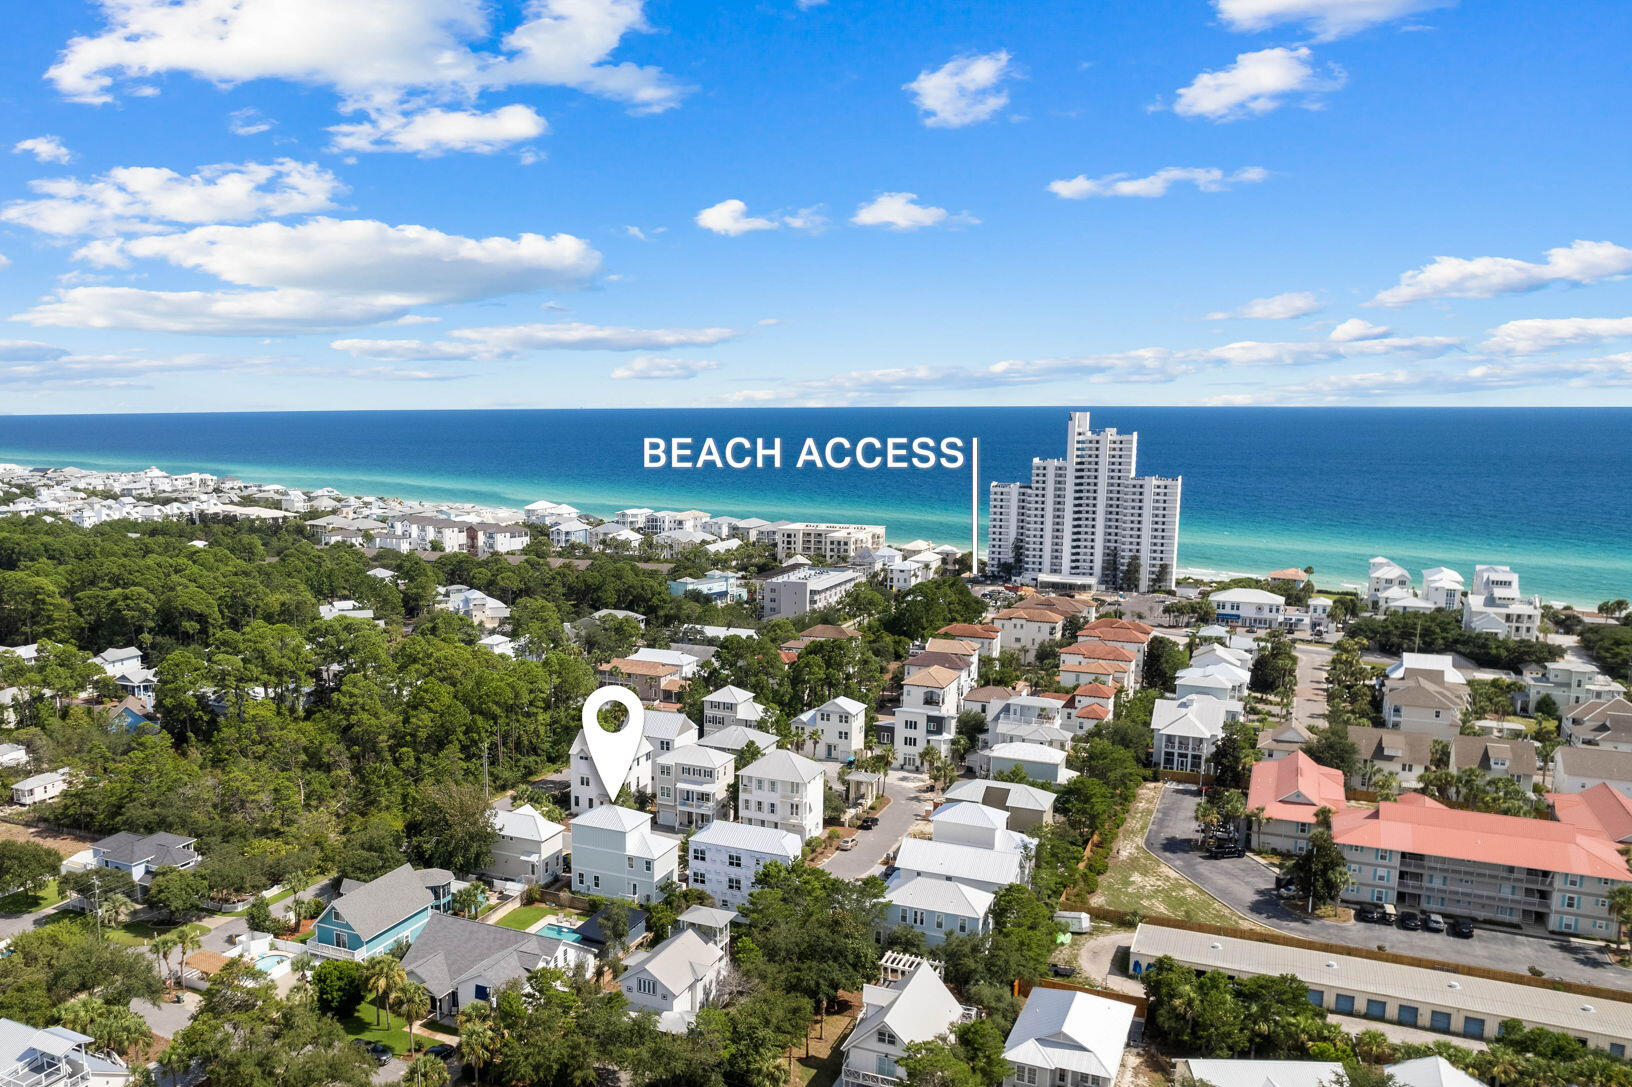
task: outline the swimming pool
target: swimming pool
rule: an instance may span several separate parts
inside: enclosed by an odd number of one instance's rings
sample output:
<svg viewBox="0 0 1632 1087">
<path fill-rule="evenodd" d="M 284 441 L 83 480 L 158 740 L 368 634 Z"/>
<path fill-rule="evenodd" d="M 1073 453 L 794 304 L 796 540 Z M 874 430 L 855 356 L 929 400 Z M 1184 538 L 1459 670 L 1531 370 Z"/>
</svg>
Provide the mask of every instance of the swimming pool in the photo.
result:
<svg viewBox="0 0 1632 1087">
<path fill-rule="evenodd" d="M 535 930 L 536 934 L 547 936 L 567 942 L 582 942 L 582 937 L 576 931 L 553 923 L 548 923 Z"/>
<path fill-rule="evenodd" d="M 255 967 L 262 972 L 271 975 L 283 968 L 291 961 L 291 956 L 276 951 L 258 956 L 254 961 Z"/>
</svg>

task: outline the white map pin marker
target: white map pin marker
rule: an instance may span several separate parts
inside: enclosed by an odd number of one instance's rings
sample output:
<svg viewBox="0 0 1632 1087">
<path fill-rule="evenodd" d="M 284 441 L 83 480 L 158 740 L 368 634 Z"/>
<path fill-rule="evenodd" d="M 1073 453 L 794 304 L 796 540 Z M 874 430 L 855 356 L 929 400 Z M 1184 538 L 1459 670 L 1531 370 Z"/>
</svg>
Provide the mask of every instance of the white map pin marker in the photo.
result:
<svg viewBox="0 0 1632 1087">
<path fill-rule="evenodd" d="M 598 688 L 585 701 L 581 716 L 583 732 L 593 766 L 609 797 L 615 798 L 625 782 L 636 758 L 644 733 L 644 707 L 632 691 L 622 686 L 610 685 Z M 608 702 L 617 702 L 627 710 L 627 719 L 618 732 L 609 731 L 600 723 L 599 712 Z"/>
</svg>

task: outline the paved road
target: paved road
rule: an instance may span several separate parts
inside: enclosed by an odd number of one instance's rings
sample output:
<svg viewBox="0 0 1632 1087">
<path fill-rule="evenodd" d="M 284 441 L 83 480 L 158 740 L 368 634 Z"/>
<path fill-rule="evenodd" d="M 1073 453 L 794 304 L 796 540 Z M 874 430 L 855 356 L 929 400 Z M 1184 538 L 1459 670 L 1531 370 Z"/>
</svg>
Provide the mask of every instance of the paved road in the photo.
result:
<svg viewBox="0 0 1632 1087">
<path fill-rule="evenodd" d="M 1326 712 L 1326 669 L 1333 654 L 1331 647 L 1299 642 L 1294 647 L 1297 660 L 1296 685 L 1294 700 L 1294 721 L 1307 727 L 1324 724 Z"/>
<path fill-rule="evenodd" d="M 64 908 L 64 904 L 60 903 L 54 906 L 32 912 L 19 914 L 0 914 L 0 940 L 4 940 L 43 924 L 51 915 Z"/>
<path fill-rule="evenodd" d="M 923 776 L 892 771 L 884 787 L 891 801 L 879 816 L 880 825 L 872 830 L 857 830 L 852 832 L 859 841 L 854 850 L 835 852 L 823 865 L 832 875 L 847 879 L 857 879 L 880 870 L 883 857 L 897 845 L 932 800 L 931 794 L 922 791 L 927 782 Z"/>
<path fill-rule="evenodd" d="M 1615 966 L 1593 945 L 1480 927 L 1472 940 L 1455 939 L 1446 934 L 1406 931 L 1379 925 L 1357 923 L 1343 924 L 1306 918 L 1286 910 L 1273 894 L 1273 874 L 1254 858 L 1208 859 L 1195 848 L 1194 812 L 1199 796 L 1194 787 L 1167 785 L 1146 838 L 1146 846 L 1177 870 L 1237 911 L 1265 925 L 1293 935 L 1360 947 L 1383 945 L 1394 952 L 1518 972 L 1534 965 L 1554 977 L 1594 984 L 1632 988 L 1632 972 Z"/>
</svg>

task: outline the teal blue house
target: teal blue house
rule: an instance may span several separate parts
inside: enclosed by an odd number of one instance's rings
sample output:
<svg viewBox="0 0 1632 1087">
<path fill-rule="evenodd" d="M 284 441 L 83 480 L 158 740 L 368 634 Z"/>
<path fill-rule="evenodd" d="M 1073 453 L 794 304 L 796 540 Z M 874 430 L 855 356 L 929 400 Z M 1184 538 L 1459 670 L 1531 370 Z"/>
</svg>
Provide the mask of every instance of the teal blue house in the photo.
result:
<svg viewBox="0 0 1632 1087">
<path fill-rule="evenodd" d="M 449 912 L 452 903 L 453 875 L 442 868 L 417 870 L 406 864 L 369 882 L 342 881 L 339 896 L 333 900 L 315 922 L 311 943 L 349 953 L 346 957 L 361 959 L 385 952 L 400 940 L 412 941 L 426 925 L 432 912 Z"/>
</svg>

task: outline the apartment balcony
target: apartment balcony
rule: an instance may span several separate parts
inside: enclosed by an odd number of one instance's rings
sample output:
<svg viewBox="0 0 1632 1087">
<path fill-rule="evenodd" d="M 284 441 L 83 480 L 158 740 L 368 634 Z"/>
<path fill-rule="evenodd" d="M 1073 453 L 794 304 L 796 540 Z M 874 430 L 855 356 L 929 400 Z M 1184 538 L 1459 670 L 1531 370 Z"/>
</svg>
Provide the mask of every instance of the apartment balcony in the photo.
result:
<svg viewBox="0 0 1632 1087">
<path fill-rule="evenodd" d="M 87 1087 L 90 1082 L 90 1072 L 85 1064 L 48 1055 L 41 1055 L 30 1061 L 22 1062 L 0 1071 L 0 1087 Z"/>
<path fill-rule="evenodd" d="M 846 1067 L 843 1071 L 843 1082 L 846 1087 L 896 1087 L 900 1082 L 897 1078 L 885 1076 L 875 1073 L 856 1070 Z"/>
</svg>

